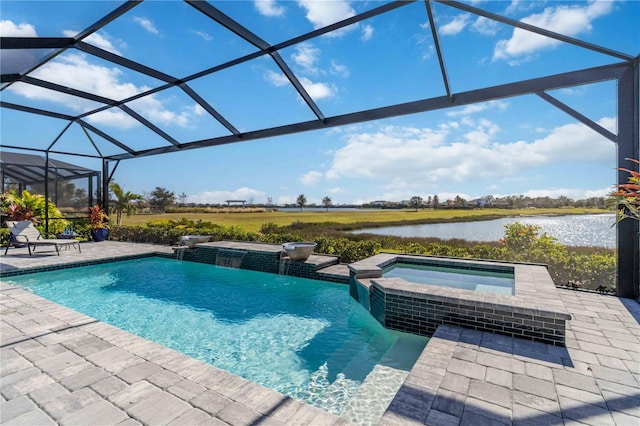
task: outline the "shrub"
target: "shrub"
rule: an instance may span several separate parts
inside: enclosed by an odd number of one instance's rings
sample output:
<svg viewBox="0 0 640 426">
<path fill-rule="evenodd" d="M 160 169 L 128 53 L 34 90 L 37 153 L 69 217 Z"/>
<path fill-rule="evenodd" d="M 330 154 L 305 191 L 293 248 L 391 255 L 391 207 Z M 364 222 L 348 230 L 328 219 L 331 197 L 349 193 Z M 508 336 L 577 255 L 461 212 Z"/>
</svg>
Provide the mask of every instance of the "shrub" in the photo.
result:
<svg viewBox="0 0 640 426">
<path fill-rule="evenodd" d="M 54 234 L 62 232 L 70 224 L 63 216 L 54 203 L 46 201 L 43 195 L 29 193 L 28 191 L 24 191 L 19 196 L 15 191 L 11 191 L 3 194 L 0 198 L 0 207 L 5 213 L 13 209 L 21 215 L 25 215 L 28 217 L 16 217 L 16 220 L 21 220 L 27 218 L 31 220 L 36 224 L 45 217 L 45 211 L 48 206 L 48 217 L 51 219 L 49 223 L 49 232 Z"/>
<path fill-rule="evenodd" d="M 267 223 L 265 223 L 261 225 L 260 233 L 264 234 L 271 234 L 275 233 L 279 231 L 279 227 L 275 224 L 271 222 Z"/>
<path fill-rule="evenodd" d="M 317 243 L 316 252 L 321 253 L 335 255 L 340 257 L 341 262 L 349 263 L 372 256 L 380 252 L 381 248 L 380 244 L 376 241 L 353 241 L 346 238 L 319 237 L 313 240 Z"/>
<path fill-rule="evenodd" d="M 8 245 L 9 244 L 9 240 L 10 232 L 8 228 L 0 228 L 0 244 L 4 247 Z"/>
<path fill-rule="evenodd" d="M 613 286 L 615 281 L 616 258 L 612 252 L 581 254 L 570 252 L 567 247 L 545 233 L 539 236 L 540 226 L 526 226 L 516 222 L 505 226 L 505 238 L 501 241 L 504 246 L 503 258 L 506 260 L 541 263 L 547 264 L 550 275 L 556 285 L 569 285 L 594 290 L 601 286 Z"/>
</svg>

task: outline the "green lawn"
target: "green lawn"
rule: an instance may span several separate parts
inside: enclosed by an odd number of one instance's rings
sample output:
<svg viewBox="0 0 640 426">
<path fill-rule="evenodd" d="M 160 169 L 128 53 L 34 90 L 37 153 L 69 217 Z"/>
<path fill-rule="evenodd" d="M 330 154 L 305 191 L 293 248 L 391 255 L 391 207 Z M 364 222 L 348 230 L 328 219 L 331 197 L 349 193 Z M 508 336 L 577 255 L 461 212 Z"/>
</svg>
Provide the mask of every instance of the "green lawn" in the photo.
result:
<svg viewBox="0 0 640 426">
<path fill-rule="evenodd" d="M 513 209 L 439 210 L 420 210 L 416 212 L 412 210 L 376 210 L 320 212 L 316 211 L 282 211 L 251 213 L 172 213 L 148 215 L 141 214 L 123 217 L 123 225 L 145 226 L 149 220 L 178 220 L 182 218 L 205 221 L 224 226 L 237 226 L 249 232 L 258 231 L 264 223 L 273 223 L 279 226 L 285 226 L 297 221 L 308 223 L 318 223 L 329 222 L 341 224 L 358 224 L 353 228 L 396 224 L 400 222 L 407 223 L 439 223 L 453 221 L 465 221 L 523 215 L 563 214 L 591 214 L 606 213 L 606 210 L 581 208 L 566 209 Z"/>
</svg>

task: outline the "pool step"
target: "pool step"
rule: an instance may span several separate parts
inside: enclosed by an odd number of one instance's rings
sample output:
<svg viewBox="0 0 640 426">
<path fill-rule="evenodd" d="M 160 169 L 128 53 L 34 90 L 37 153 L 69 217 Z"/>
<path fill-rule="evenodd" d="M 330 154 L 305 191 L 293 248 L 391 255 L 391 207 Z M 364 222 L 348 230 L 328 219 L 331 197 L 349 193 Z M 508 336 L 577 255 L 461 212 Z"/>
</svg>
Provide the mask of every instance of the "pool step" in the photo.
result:
<svg viewBox="0 0 640 426">
<path fill-rule="evenodd" d="M 347 377 L 362 382 L 373 367 L 379 363 L 384 354 L 381 348 L 388 347 L 390 342 L 380 335 L 376 335 L 373 339 L 369 340 L 351 359 L 341 370 Z M 394 341 L 391 347 L 395 345 Z"/>
<path fill-rule="evenodd" d="M 301 392 L 308 395 L 314 395 L 314 404 L 323 408 L 335 414 L 339 414 L 357 392 L 360 385 L 379 361 L 382 353 L 381 349 L 388 346 L 390 342 L 379 335 L 377 335 L 363 345 L 362 342 L 347 341 L 344 345 L 334 352 L 332 356 L 326 363 L 326 369 L 320 368 L 313 378 Z M 335 380 L 329 384 L 327 380 L 327 374 L 336 375 Z"/>
<path fill-rule="evenodd" d="M 329 371 L 334 372 L 339 372 L 343 371 L 355 354 L 356 354 L 361 350 L 362 346 L 361 342 L 355 342 L 351 340 L 347 340 L 341 347 L 334 351 L 330 358 L 326 362 Z"/>
<path fill-rule="evenodd" d="M 385 341 L 380 335 L 375 336 L 371 336 L 369 341 L 363 344 L 362 341 L 355 341 L 349 340 L 333 353 L 326 363 L 330 372 L 333 374 L 340 372 L 344 373 L 348 378 L 360 381 L 364 380 L 369 370 L 377 363 L 380 358 L 381 351 L 375 349 L 389 345 L 388 341 Z M 373 354 L 374 359 L 373 360 L 371 354 Z"/>
<path fill-rule="evenodd" d="M 318 397 L 316 404 L 317 405 L 330 412 L 337 415 L 342 411 L 349 401 L 357 392 L 361 382 L 347 378 L 344 374 L 340 373 L 336 376 L 336 380 L 327 387 Z"/>
<path fill-rule="evenodd" d="M 339 414 L 343 418 L 357 424 L 376 424 L 387 408 L 404 382 L 409 373 L 407 371 L 377 364 Z"/>
<path fill-rule="evenodd" d="M 390 367 L 407 371 L 407 373 L 411 369 L 426 346 L 428 340 L 424 337 L 411 334 L 402 334 L 383 356 L 379 363 L 379 364 Z"/>
<path fill-rule="evenodd" d="M 391 402 L 408 375 L 409 371 L 426 344 L 426 340 L 418 336 L 402 335 L 389 349 L 379 362 L 367 376 L 356 393 L 344 407 L 340 414 L 342 418 L 358 424 L 376 424 Z M 417 348 L 418 355 L 407 355 L 416 352 Z"/>
</svg>

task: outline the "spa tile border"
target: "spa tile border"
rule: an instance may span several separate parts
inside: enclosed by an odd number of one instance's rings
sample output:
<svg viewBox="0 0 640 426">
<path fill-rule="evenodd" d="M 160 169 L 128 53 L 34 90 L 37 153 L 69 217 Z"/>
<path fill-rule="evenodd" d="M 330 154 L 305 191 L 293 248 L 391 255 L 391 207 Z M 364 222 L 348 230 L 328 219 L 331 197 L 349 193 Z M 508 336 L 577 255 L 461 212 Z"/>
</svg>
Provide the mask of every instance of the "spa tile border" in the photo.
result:
<svg viewBox="0 0 640 426">
<path fill-rule="evenodd" d="M 545 266 L 536 264 L 493 262 L 455 258 L 432 257 L 400 254 L 384 253 L 349 265 L 350 273 L 350 294 L 364 306 L 384 327 L 431 337 L 440 325 L 450 325 L 516 337 L 552 345 L 565 346 L 566 322 L 571 319 Z M 489 270 L 514 273 L 515 283 L 515 295 L 492 294 L 409 282 L 400 278 L 382 278 L 383 270 L 397 263 L 422 264 L 451 267 L 461 267 L 468 270 Z"/>
</svg>

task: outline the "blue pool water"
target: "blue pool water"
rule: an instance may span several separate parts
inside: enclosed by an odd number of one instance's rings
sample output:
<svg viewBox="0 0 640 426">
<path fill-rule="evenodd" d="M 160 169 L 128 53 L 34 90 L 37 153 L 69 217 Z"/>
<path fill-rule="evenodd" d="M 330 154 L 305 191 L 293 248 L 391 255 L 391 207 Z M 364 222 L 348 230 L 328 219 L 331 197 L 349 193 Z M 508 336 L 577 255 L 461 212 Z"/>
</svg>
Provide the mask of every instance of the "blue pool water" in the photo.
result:
<svg viewBox="0 0 640 426">
<path fill-rule="evenodd" d="M 438 286 L 462 289 L 487 293 L 513 295 L 514 291 L 515 282 L 513 273 L 489 271 L 460 269 L 430 265 L 404 264 L 399 263 L 382 272 L 385 278 L 401 278 L 407 281 Z"/>
<path fill-rule="evenodd" d="M 161 258 L 147 258 L 13 277 L 12 282 L 43 297 L 258 383 L 338 414 L 345 409 L 365 379 L 383 364 L 396 370 L 408 371 L 426 345 L 426 338 L 385 329 L 349 296 L 348 286 L 319 281 Z"/>
</svg>

